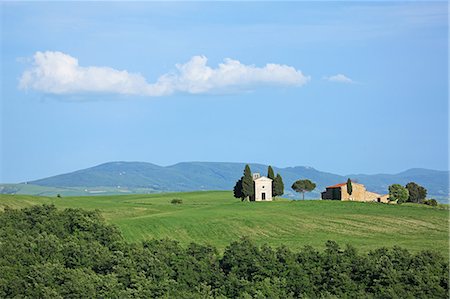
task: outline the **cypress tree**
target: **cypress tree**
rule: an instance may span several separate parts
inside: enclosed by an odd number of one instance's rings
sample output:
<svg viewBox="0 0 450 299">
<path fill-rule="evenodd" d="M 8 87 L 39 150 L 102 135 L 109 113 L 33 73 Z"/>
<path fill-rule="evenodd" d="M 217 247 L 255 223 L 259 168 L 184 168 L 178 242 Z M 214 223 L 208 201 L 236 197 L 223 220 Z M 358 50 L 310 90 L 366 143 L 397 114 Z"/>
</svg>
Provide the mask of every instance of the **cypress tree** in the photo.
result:
<svg viewBox="0 0 450 299">
<path fill-rule="evenodd" d="M 242 179 L 242 191 L 244 198 L 246 198 L 250 199 L 254 194 L 254 186 L 252 174 L 250 168 L 248 164 L 245 166 L 244 175 Z"/>
<path fill-rule="evenodd" d="M 274 193 L 275 195 L 275 177 L 273 169 L 269 164 L 268 169 L 267 177 L 271 179 L 272 179 L 272 195 L 275 196 Z"/>
<path fill-rule="evenodd" d="M 240 198 L 242 201 L 245 197 L 244 195 L 243 197 L 242 187 L 242 183 L 243 177 L 241 177 L 236 183 L 233 190 L 235 199 L 236 198 Z"/>
<path fill-rule="evenodd" d="M 273 182 L 273 195 L 274 197 L 283 195 L 284 193 L 284 184 L 282 178 L 280 174 L 279 175 L 278 173 Z"/>
<path fill-rule="evenodd" d="M 273 169 L 271 166 L 268 166 L 268 172 L 267 177 L 273 180 L 275 179 L 275 177 Z"/>
<path fill-rule="evenodd" d="M 351 178 L 348 178 L 347 183 L 347 193 L 350 195 L 352 195 L 352 190 L 353 192 L 352 187 L 352 183 L 350 179 Z"/>
</svg>

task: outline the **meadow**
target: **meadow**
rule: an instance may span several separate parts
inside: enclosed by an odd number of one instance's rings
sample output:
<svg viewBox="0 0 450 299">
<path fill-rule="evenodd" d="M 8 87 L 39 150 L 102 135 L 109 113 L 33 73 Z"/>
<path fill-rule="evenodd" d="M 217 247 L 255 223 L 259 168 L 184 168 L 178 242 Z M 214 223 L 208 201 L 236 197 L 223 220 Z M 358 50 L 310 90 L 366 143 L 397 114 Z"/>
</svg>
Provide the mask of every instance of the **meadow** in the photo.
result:
<svg viewBox="0 0 450 299">
<path fill-rule="evenodd" d="M 383 246 L 391 247 L 397 245 L 414 252 L 426 249 L 435 250 L 448 257 L 449 243 L 449 213 L 447 209 L 410 204 L 394 205 L 375 203 L 367 203 L 313 200 L 295 201 L 281 199 L 271 202 L 244 202 L 234 199 L 231 192 L 221 191 L 205 192 L 171 193 L 140 195 L 61 197 L 42 197 L 23 195 L 0 195 L 0 208 L 20 208 L 38 204 L 53 204 L 59 208 L 70 208 L 99 209 L 107 222 L 117 226 L 127 241 L 132 242 L 157 238 L 168 238 L 178 240 L 183 246 L 193 242 L 213 245 L 222 251 L 230 242 L 247 235 L 258 244 L 266 243 L 273 246 L 286 245 L 295 251 L 307 244 L 322 250 L 327 240 L 333 240 L 342 245 L 351 244 L 363 253 Z M 171 200 L 177 198 L 182 199 L 182 204 L 172 204 Z"/>
</svg>

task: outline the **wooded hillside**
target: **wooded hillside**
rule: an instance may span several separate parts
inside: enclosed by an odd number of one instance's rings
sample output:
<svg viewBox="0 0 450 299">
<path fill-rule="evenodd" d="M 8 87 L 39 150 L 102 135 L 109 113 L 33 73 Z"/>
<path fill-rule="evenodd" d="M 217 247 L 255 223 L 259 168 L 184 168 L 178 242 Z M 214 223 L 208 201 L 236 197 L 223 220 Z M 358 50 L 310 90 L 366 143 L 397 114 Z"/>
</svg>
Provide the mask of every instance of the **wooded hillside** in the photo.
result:
<svg viewBox="0 0 450 299">
<path fill-rule="evenodd" d="M 245 237 L 228 245 L 223 254 L 219 254 L 216 248 L 193 243 L 185 247 L 172 240 L 155 240 L 138 243 L 126 243 L 117 229 L 105 223 L 98 212 L 73 209 L 58 210 L 53 205 L 42 205 L 19 210 L 7 209 L 0 214 L 0 298 L 20 297 L 47 298 L 156 298 L 160 297 L 179 298 L 251 298 L 346 297 L 369 298 L 407 297 L 416 298 L 446 298 L 448 291 L 448 263 L 442 256 L 431 251 L 422 251 L 414 255 L 399 247 L 375 249 L 366 254 L 360 254 L 352 247 L 341 248 L 336 242 L 328 241 L 324 251 L 319 251 L 307 246 L 295 252 L 285 247 L 258 246 Z"/>
</svg>

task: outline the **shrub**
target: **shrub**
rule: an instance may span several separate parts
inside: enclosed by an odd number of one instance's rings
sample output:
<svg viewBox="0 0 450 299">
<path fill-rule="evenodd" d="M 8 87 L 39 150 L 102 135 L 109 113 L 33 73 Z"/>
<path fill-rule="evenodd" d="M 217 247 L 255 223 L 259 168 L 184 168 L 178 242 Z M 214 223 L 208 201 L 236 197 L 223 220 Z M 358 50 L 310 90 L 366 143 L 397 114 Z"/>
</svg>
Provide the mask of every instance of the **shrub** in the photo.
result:
<svg viewBox="0 0 450 299">
<path fill-rule="evenodd" d="M 434 199 L 426 199 L 428 200 L 424 200 L 423 203 L 424 204 L 431 206 L 438 206 L 438 202 Z"/>
<path fill-rule="evenodd" d="M 182 199 L 176 198 L 171 200 L 171 204 L 182 204 Z"/>
</svg>

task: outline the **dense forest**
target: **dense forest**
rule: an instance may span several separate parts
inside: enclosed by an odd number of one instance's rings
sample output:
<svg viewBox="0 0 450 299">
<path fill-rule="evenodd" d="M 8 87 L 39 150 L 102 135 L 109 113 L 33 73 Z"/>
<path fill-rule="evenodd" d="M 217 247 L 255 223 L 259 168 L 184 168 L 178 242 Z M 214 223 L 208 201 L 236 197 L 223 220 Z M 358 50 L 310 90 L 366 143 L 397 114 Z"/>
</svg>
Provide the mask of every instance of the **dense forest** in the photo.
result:
<svg viewBox="0 0 450 299">
<path fill-rule="evenodd" d="M 183 246 L 172 240 L 154 240 L 131 244 L 124 241 L 119 231 L 114 227 L 106 224 L 98 212 L 75 209 L 59 210 L 49 204 L 20 210 L 6 209 L 0 215 L 0 298 L 21 297 L 50 298 L 228 298 L 448 298 L 449 267 L 447 259 L 432 251 L 425 251 L 413 254 L 399 247 L 378 249 L 365 254 L 359 253 L 351 246 L 341 247 L 333 241 L 328 241 L 323 251 L 306 246 L 296 253 L 286 247 L 272 248 L 268 246 L 258 246 L 247 238 L 232 243 L 220 254 L 214 247 L 195 244 Z"/>
</svg>

